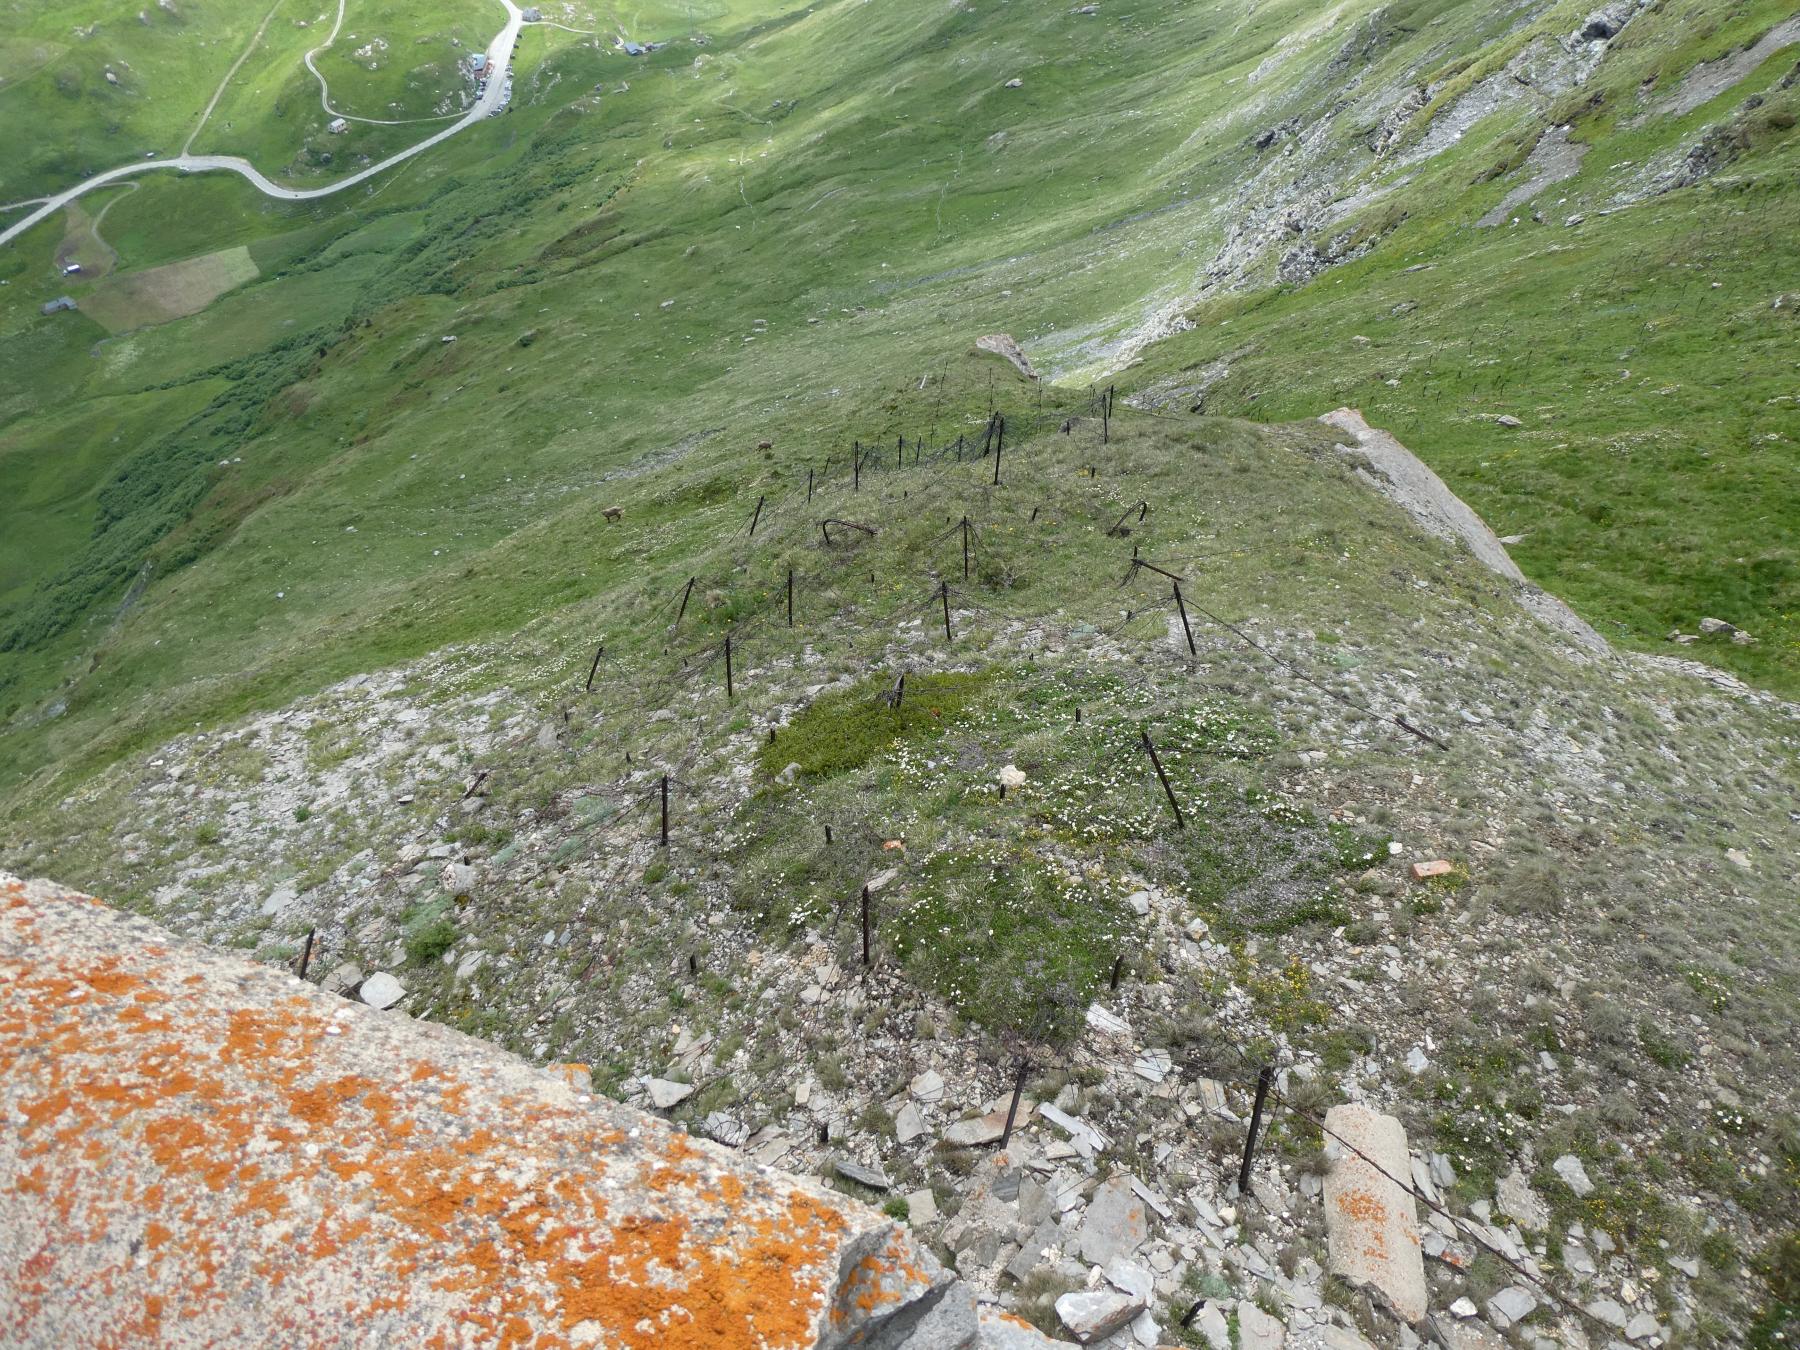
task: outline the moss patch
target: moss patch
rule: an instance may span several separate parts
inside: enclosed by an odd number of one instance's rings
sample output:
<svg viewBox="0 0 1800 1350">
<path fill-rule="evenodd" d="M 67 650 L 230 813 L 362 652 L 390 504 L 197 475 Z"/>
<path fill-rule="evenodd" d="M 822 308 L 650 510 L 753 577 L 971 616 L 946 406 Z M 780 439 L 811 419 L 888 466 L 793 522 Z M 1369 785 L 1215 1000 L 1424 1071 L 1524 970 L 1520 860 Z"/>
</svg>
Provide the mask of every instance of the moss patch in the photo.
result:
<svg viewBox="0 0 1800 1350">
<path fill-rule="evenodd" d="M 894 708 L 886 701 L 895 683 L 892 677 L 874 677 L 849 689 L 823 695 L 792 721 L 775 742 L 762 747 L 758 761 L 764 774 L 772 776 L 795 762 L 805 777 L 823 777 L 860 768 L 898 741 L 927 741 L 939 737 L 988 684 L 988 672 L 907 675 L 900 707 Z"/>
</svg>

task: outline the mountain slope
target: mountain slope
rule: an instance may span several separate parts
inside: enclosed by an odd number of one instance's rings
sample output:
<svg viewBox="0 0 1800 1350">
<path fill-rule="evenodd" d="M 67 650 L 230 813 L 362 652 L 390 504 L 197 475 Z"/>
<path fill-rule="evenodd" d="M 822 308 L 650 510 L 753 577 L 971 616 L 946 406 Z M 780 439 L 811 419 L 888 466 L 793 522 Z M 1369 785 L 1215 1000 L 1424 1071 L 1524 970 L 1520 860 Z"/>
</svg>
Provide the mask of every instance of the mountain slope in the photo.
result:
<svg viewBox="0 0 1800 1350">
<path fill-rule="evenodd" d="M 245 242 L 259 278 L 191 318 L 107 337 L 80 315 L 37 316 L 36 304 L 72 283 L 35 280 L 49 224 L 11 250 L 8 475 L 59 522 L 11 558 L 5 692 L 15 726 L 52 708 L 76 745 L 83 707 L 168 712 L 173 685 L 206 706 L 205 666 L 144 651 L 200 633 L 286 671 L 270 688 L 304 687 L 267 616 L 348 671 L 383 655 L 347 634 L 382 629 L 395 578 L 436 585 L 556 503 L 591 497 L 594 473 L 720 427 L 831 444 L 854 432 L 846 408 L 918 358 L 925 333 L 1012 328 L 1049 368 L 1106 369 L 1200 301 L 1200 325 L 1145 357 L 1147 375 L 1237 357 L 1213 404 L 1290 416 L 1354 399 L 1390 420 L 1504 529 L 1527 533 L 1522 559 L 1618 637 L 1647 644 L 1717 608 L 1762 641 L 1706 653 L 1743 674 L 1790 689 L 1792 545 L 1780 529 L 1795 486 L 1780 359 L 1788 313 L 1765 308 L 1786 253 L 1731 245 L 1735 265 L 1699 314 L 1659 323 L 1642 357 L 1615 330 L 1678 309 L 1693 270 L 1636 268 L 1646 249 L 1672 254 L 1730 209 L 1695 189 L 1659 200 L 1659 234 L 1642 244 L 1641 209 L 1583 224 L 1565 268 L 1570 292 L 1652 288 L 1571 332 L 1536 312 L 1544 252 L 1515 231 L 1470 229 L 1504 186 L 1467 183 L 1525 156 L 1546 116 L 1536 96 L 1465 127 L 1472 95 L 1578 26 L 1562 6 L 1498 17 L 1471 7 L 1368 13 L 1344 6 L 1322 20 L 1270 5 L 1248 22 L 1192 5 L 1133 15 L 825 7 L 654 53 L 644 65 L 561 30 L 528 30 L 518 110 L 350 205 L 279 206 L 228 182 L 150 180 L 107 217 L 133 266 Z M 1576 132 L 1613 131 L 1616 88 L 1748 39 L 1755 14 L 1707 31 L 1658 9 L 1636 15 L 1612 44 L 1579 41 L 1553 73 L 1571 106 L 1604 94 Z M 83 407 L 130 410 L 114 460 L 89 455 L 72 479 L 60 457 L 34 452 Z M 1482 460 L 1484 416 L 1555 406 L 1556 424 L 1522 431 L 1502 464 Z M 1703 362 L 1745 349 L 1757 359 L 1712 405 L 1680 392 L 1720 379 Z M 1380 244 L 1289 296 L 1257 285 Z M 1778 176 L 1793 146 L 1772 129 L 1740 152 Z M 1466 292 L 1441 309 L 1407 310 L 1449 269 Z M 350 546 L 337 537 L 373 508 L 393 525 Z M 47 730 L 25 727 L 9 760 L 41 763 Z M 1771 190 L 1757 226 L 1779 241 L 1788 198 Z M 567 575 L 514 602 L 534 613 L 569 592 Z M 169 214 L 197 192 L 221 209 L 178 225 Z M 159 396 L 170 383 L 214 398 L 205 412 Z M 1655 122 L 1675 143 L 1708 115 Z M 1688 432 L 1662 435 L 1676 397 Z M 418 630 L 414 653 L 451 634 Z"/>
<path fill-rule="evenodd" d="M 1075 1190 L 1112 1168 L 1196 1201 L 1155 1223 L 1160 1327 L 1204 1297 L 1400 1336 L 1378 1306 L 1332 1283 L 1312 1191 L 1324 1104 L 1363 1097 L 1402 1116 L 1445 1215 L 1430 1293 L 1438 1317 L 1524 1283 L 1545 1334 L 1739 1341 L 1776 1334 L 1799 1149 L 1793 1102 L 1794 641 L 1793 38 L 1777 4 L 1463 5 L 860 5 L 649 11 L 629 37 L 672 41 L 632 58 L 582 12 L 524 30 L 512 109 L 342 199 L 280 204 L 229 178 L 153 176 L 1 251 L 0 857 L 278 962 L 323 943 L 313 975 L 348 991 L 378 967 L 403 976 L 407 1007 L 540 1057 L 584 1057 L 616 1095 L 688 1077 L 677 1113 L 699 1130 L 824 1170 L 838 1147 L 945 1208 L 934 1236 L 964 1275 L 1040 1323 L 1087 1267 L 1033 1255 L 960 1139 L 1018 1082 L 1103 1131 L 1098 1161 L 1034 1123 L 1032 1155 Z M 1514 545 L 1525 575 L 1571 602 L 1608 649 L 1532 618 L 1515 583 L 1381 501 L 1379 466 L 1318 414 L 1349 404 L 1397 435 Z M 1282 1075 L 1255 1208 L 1221 1184 L 1263 1063 Z M 52 264 L 98 239 L 119 256 L 111 275 L 70 279 Z M 1000 331 L 1018 338 L 1042 382 L 973 346 Z M 1672 647 L 1710 616 L 1749 631 Z"/>
</svg>

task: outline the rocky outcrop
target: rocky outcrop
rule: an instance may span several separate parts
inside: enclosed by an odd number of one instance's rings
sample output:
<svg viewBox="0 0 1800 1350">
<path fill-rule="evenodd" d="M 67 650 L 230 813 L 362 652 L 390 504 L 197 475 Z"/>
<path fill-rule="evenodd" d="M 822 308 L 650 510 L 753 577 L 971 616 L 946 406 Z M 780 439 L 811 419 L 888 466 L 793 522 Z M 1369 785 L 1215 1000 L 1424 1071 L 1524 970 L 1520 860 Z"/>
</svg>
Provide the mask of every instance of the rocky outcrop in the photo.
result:
<svg viewBox="0 0 1800 1350">
<path fill-rule="evenodd" d="M 975 347 L 979 350 L 999 355 L 1013 365 L 1026 379 L 1035 381 L 1039 378 L 1029 359 L 1015 339 L 1004 333 L 982 335 L 975 340 Z"/>
<path fill-rule="evenodd" d="M 1608 642 L 1560 599 L 1531 584 L 1510 557 L 1504 545 L 1479 515 L 1450 490 L 1439 477 L 1387 431 L 1371 427 L 1357 410 L 1340 407 L 1319 420 L 1353 437 L 1356 444 L 1339 449 L 1364 462 L 1356 467 L 1358 477 L 1407 512 L 1429 534 L 1464 546 L 1485 566 L 1514 585 L 1518 603 L 1544 624 L 1560 632 L 1575 646 L 1600 655 L 1611 653 Z"/>
<path fill-rule="evenodd" d="M 0 1196 L 0 1341 L 34 1345 L 165 1344 L 403 1345 L 960 1347 L 1054 1343 L 976 1300 L 896 1223 L 813 1182 L 756 1167 L 649 1116 L 583 1092 L 585 1074 L 545 1072 L 457 1032 L 349 1001 L 239 958 L 205 950 L 78 894 L 0 874 Z"/>
</svg>

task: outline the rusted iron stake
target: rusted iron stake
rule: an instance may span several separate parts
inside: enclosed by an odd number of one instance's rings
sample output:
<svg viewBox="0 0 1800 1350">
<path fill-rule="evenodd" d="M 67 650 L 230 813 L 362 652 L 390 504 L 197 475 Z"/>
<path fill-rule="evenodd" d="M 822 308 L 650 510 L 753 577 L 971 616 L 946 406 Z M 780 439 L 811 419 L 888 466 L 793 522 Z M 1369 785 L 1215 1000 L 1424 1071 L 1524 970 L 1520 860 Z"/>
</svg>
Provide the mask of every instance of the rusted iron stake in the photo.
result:
<svg viewBox="0 0 1800 1350">
<path fill-rule="evenodd" d="M 1249 1193 L 1254 1152 L 1267 1095 L 1271 1085 L 1273 1070 L 1271 1066 L 1264 1066 L 1259 1073 L 1252 1115 L 1238 1178 L 1238 1188 L 1241 1196 Z"/>
<path fill-rule="evenodd" d="M 1023 1058 L 1019 1064 L 1013 1092 L 1002 1136 L 998 1146 L 1002 1151 L 1007 1147 L 1014 1125 L 1016 1116 L 1029 1070 L 1029 1061 Z"/>
<path fill-rule="evenodd" d="M 1177 829 L 1185 829 L 1185 822 L 1178 803 L 1170 785 L 1153 744 L 1146 731 L 1142 733 L 1142 742 L 1149 755 L 1175 817 Z"/>
</svg>

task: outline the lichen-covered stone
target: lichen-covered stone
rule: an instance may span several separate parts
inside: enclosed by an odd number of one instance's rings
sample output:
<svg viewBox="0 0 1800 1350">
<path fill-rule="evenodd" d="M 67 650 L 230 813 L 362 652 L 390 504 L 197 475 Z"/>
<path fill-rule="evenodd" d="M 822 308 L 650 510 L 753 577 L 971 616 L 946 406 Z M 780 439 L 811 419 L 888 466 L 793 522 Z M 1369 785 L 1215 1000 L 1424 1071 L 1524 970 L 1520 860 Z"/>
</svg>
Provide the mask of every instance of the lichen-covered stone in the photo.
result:
<svg viewBox="0 0 1800 1350">
<path fill-rule="evenodd" d="M 1326 1115 L 1326 1153 L 1332 1164 L 1323 1184 L 1331 1271 L 1352 1283 L 1378 1292 L 1399 1317 L 1410 1324 L 1420 1321 L 1427 1311 L 1422 1252 L 1410 1179 L 1410 1159 L 1405 1132 L 1398 1120 L 1358 1104 L 1335 1106 Z"/>
<path fill-rule="evenodd" d="M 763 1170 L 633 1109 L 585 1095 L 568 1073 L 539 1070 L 480 1040 L 331 996 L 280 971 L 197 947 L 80 895 L 0 874 L 0 1332 L 0 1344 L 77 1347 L 97 1344 L 349 1346 L 435 1346 L 912 1347 L 915 1331 L 962 1335 L 970 1325 L 960 1305 L 932 1316 L 943 1300 L 967 1294 L 894 1222 L 813 1182 Z"/>
</svg>

